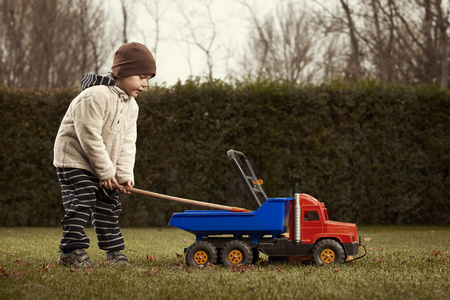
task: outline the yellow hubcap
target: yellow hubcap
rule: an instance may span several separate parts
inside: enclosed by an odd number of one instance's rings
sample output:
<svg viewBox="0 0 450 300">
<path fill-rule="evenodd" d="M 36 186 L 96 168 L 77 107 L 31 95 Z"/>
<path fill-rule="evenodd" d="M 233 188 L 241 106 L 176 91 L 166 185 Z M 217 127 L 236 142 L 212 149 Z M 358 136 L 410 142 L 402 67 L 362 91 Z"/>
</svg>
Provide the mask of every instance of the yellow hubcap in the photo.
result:
<svg viewBox="0 0 450 300">
<path fill-rule="evenodd" d="M 333 250 L 329 249 L 324 249 L 321 253 L 321 258 L 322 262 L 327 263 L 331 263 L 333 262 L 335 258 L 335 254 Z"/>
<path fill-rule="evenodd" d="M 242 262 L 243 258 L 242 252 L 241 252 L 238 250 L 232 250 L 229 254 L 228 256 L 229 260 L 232 264 L 238 264 Z"/>
<path fill-rule="evenodd" d="M 205 251 L 197 251 L 194 255 L 194 262 L 198 265 L 205 265 L 208 260 L 208 256 Z"/>
</svg>

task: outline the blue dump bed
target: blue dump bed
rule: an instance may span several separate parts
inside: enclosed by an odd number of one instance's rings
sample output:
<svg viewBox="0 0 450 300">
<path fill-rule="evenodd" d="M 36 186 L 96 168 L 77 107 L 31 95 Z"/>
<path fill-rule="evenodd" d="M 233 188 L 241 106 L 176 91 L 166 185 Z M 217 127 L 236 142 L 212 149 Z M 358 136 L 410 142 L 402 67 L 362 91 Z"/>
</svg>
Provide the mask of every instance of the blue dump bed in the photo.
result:
<svg viewBox="0 0 450 300">
<path fill-rule="evenodd" d="M 212 235 L 232 234 L 237 236 L 246 235 L 252 237 L 254 241 L 259 238 L 265 235 L 271 235 L 275 236 L 283 233 L 287 231 L 289 214 L 289 202 L 294 198 L 268 198 L 256 211 L 248 212 L 240 212 L 218 211 L 205 210 L 201 211 L 193 210 L 186 211 L 183 213 L 174 213 L 168 224 L 197 235 L 197 241 L 207 236 Z"/>
</svg>

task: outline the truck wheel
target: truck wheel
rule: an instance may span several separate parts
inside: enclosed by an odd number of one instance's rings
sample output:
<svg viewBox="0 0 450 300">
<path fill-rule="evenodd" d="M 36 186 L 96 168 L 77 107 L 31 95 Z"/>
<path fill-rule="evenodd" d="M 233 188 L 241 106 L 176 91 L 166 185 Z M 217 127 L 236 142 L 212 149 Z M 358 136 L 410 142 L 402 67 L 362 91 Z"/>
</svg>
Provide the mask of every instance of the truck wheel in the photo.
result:
<svg viewBox="0 0 450 300">
<path fill-rule="evenodd" d="M 217 250 L 211 243 L 204 241 L 200 241 L 191 245 L 186 251 L 186 264 L 193 267 L 206 266 L 208 263 L 213 264 L 217 264 Z"/>
<path fill-rule="evenodd" d="M 253 259 L 253 255 L 252 250 L 246 243 L 238 240 L 234 240 L 225 244 L 222 253 L 221 258 L 224 265 L 228 267 L 233 267 L 231 266 L 241 264 L 244 265 L 251 264 Z"/>
<path fill-rule="evenodd" d="M 345 258 L 345 253 L 343 248 L 341 244 L 334 240 L 330 239 L 322 240 L 315 245 L 312 250 L 312 258 L 314 262 L 318 265 L 329 264 L 343 263 Z"/>
</svg>

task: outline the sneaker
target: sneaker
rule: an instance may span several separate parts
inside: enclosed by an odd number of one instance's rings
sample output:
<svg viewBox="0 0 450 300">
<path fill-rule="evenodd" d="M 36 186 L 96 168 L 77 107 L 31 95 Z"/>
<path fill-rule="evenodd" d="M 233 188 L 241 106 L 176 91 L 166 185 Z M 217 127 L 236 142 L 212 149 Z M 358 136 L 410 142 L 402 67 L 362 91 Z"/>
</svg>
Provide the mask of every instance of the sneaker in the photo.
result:
<svg viewBox="0 0 450 300">
<path fill-rule="evenodd" d="M 77 249 L 72 252 L 68 254 L 61 253 L 58 260 L 58 264 L 66 266 L 72 266 L 77 268 L 90 267 L 95 267 L 98 265 L 97 264 L 90 260 L 89 256 L 84 249 Z"/>
<path fill-rule="evenodd" d="M 127 257 L 122 252 L 118 251 L 113 251 L 115 252 L 107 252 L 106 261 L 106 263 L 109 263 L 113 265 L 125 266 L 129 266 L 129 263 Z"/>
</svg>

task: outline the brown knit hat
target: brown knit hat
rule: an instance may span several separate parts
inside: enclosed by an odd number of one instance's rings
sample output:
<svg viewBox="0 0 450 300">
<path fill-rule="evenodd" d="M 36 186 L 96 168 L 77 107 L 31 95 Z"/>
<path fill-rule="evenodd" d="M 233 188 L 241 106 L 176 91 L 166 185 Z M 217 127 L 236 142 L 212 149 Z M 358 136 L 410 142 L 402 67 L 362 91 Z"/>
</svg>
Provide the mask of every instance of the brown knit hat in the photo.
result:
<svg viewBox="0 0 450 300">
<path fill-rule="evenodd" d="M 152 75 L 153 78 L 156 73 L 156 65 L 155 60 L 152 54 L 146 46 L 142 44 L 134 42 L 130 42 L 123 45 L 116 51 L 113 61 L 112 72 L 114 77 L 125 77 L 135 75 Z"/>
</svg>

